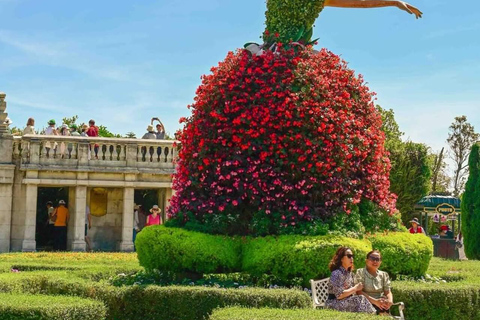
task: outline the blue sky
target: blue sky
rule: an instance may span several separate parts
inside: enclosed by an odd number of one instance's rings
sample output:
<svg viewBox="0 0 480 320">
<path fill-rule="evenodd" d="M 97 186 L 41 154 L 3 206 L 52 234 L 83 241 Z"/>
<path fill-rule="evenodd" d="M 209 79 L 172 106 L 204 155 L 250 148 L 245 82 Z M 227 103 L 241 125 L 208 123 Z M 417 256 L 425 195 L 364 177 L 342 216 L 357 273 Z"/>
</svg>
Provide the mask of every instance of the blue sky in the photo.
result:
<svg viewBox="0 0 480 320">
<path fill-rule="evenodd" d="M 160 117 L 171 134 L 179 128 L 178 118 L 191 114 L 187 107 L 192 101 L 201 76 L 226 56 L 227 52 L 243 46 L 244 42 L 257 41 L 264 28 L 265 2 L 258 0 L 203 0 L 118 1 L 0 0 L 0 91 L 7 93 L 8 112 L 15 125 L 23 128 L 28 117 L 35 117 L 37 129 L 43 127 L 51 117 L 60 122 L 63 117 L 77 114 L 83 122 L 92 118 L 120 135 L 132 131 L 141 137 L 152 115 Z M 371 90 L 377 93 L 377 104 L 395 111 L 397 121 L 406 138 L 427 144 L 437 151 L 445 145 L 449 126 L 455 116 L 464 115 L 480 132 L 480 1 L 461 2 L 413 0 L 412 4 L 424 11 L 424 17 L 418 20 L 397 8 L 357 9 L 325 8 L 316 23 L 313 37 L 320 37 L 318 48 L 325 47 L 344 58 L 355 71 L 363 75 Z"/>
</svg>

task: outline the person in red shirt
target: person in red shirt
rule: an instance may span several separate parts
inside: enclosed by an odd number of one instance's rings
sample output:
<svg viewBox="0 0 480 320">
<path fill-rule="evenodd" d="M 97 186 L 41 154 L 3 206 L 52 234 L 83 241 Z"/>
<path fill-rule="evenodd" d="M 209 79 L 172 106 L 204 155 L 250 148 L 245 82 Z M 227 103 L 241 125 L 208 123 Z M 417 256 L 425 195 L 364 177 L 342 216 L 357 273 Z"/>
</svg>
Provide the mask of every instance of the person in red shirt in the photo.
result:
<svg viewBox="0 0 480 320">
<path fill-rule="evenodd" d="M 86 132 L 86 135 L 90 137 L 98 137 L 99 135 L 99 129 L 95 124 L 95 122 L 92 118 L 89 122 L 89 126 Z M 100 145 L 96 144 L 94 146 L 95 159 L 98 159 L 98 154 L 99 146 Z"/>
<path fill-rule="evenodd" d="M 421 233 L 425 234 L 425 232 L 422 226 L 420 226 L 420 224 L 418 220 L 418 218 L 413 218 L 410 222 L 412 226 L 409 230 L 409 232 L 413 234 L 417 233 Z"/>
</svg>

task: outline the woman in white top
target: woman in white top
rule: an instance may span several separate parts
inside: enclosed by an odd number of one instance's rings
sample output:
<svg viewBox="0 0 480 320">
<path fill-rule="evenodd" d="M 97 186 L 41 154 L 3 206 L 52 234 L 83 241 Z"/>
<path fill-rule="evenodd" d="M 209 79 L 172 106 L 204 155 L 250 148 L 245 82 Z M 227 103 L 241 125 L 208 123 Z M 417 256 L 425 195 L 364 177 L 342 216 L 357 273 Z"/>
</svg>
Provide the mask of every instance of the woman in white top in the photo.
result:
<svg viewBox="0 0 480 320">
<path fill-rule="evenodd" d="M 34 124 L 35 120 L 32 118 L 28 118 L 26 126 L 23 131 L 23 135 L 27 135 L 28 134 L 33 135 L 37 134 L 36 133 L 34 129 Z"/>
</svg>

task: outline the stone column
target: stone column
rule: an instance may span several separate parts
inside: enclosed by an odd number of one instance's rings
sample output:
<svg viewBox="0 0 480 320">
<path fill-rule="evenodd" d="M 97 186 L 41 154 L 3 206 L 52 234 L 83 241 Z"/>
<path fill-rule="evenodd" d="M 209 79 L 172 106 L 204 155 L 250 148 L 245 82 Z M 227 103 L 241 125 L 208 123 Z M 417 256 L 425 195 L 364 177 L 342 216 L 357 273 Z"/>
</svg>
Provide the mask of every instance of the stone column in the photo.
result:
<svg viewBox="0 0 480 320">
<path fill-rule="evenodd" d="M 25 208 L 26 208 L 24 225 L 25 227 L 24 231 L 24 235 L 22 243 L 22 251 L 36 251 L 36 242 L 35 238 L 36 224 L 37 195 L 38 191 L 37 185 L 30 185 L 26 185 L 26 203 Z"/>
<path fill-rule="evenodd" d="M 123 191 L 123 203 L 122 226 L 122 239 L 120 243 L 120 251 L 129 252 L 134 251 L 133 238 L 133 218 L 134 196 L 134 187 L 125 187 Z"/>
<path fill-rule="evenodd" d="M 174 191 L 171 187 L 165 189 L 165 212 L 166 212 L 169 206 L 170 202 L 170 200 L 175 193 L 175 189 Z M 166 218 L 167 220 L 167 217 Z"/>
<path fill-rule="evenodd" d="M 69 188 L 69 207 L 70 219 L 68 225 L 68 235 L 67 246 L 69 250 L 74 251 L 86 251 L 85 234 L 85 218 L 86 210 L 87 188 L 86 186 L 78 186 L 73 188 Z"/>
<path fill-rule="evenodd" d="M 5 252 L 9 252 L 10 248 L 11 221 L 12 215 L 13 182 L 14 178 L 15 166 L 13 165 L 4 165 L 0 164 L 0 253 Z"/>
</svg>

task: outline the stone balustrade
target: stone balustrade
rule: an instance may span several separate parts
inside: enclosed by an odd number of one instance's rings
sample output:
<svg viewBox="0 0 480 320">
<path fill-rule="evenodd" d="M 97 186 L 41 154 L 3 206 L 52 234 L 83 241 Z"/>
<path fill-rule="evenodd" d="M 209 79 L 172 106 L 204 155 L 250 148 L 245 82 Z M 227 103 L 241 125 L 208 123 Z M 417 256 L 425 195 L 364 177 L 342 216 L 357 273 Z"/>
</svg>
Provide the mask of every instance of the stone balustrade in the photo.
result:
<svg viewBox="0 0 480 320">
<path fill-rule="evenodd" d="M 119 138 L 109 138 L 74 136 L 25 135 L 21 137 L 14 137 L 13 146 L 13 154 L 14 162 L 19 161 L 22 167 L 44 166 L 60 167 L 66 170 L 76 168 L 97 167 L 110 168 L 144 168 L 173 170 L 175 166 L 176 151 L 175 140 L 150 140 Z"/>
</svg>

